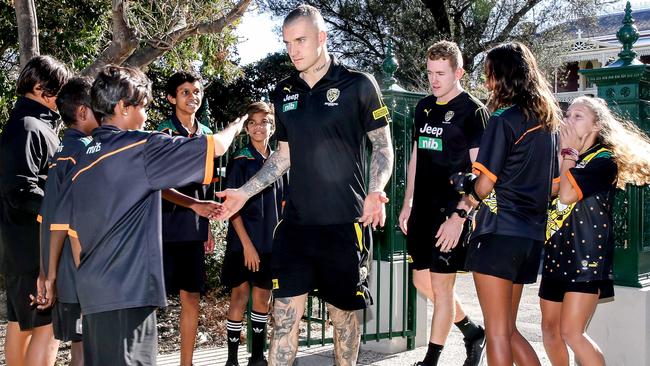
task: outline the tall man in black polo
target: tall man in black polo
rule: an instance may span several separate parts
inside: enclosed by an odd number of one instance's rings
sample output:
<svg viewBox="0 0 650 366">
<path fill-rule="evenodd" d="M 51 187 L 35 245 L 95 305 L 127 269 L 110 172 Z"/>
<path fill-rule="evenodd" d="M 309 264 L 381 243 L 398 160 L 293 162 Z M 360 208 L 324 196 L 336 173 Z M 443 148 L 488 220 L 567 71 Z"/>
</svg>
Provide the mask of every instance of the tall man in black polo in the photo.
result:
<svg viewBox="0 0 650 366">
<path fill-rule="evenodd" d="M 387 107 L 383 105 L 378 87 L 373 76 L 347 69 L 328 54 L 326 46 L 327 36 L 322 16 L 316 8 L 302 4 L 284 18 L 283 37 L 290 57 L 298 73 L 279 83 L 274 96 L 277 126 L 278 151 L 269 158 L 262 169 L 240 189 L 221 192 L 218 196 L 226 198 L 220 218 L 226 218 L 239 210 L 246 200 L 279 178 L 291 167 L 291 188 L 282 223 L 276 230 L 272 266 L 275 301 L 273 313 L 274 323 L 269 359 L 270 365 L 287 365 L 293 363 L 298 343 L 298 327 L 308 292 L 318 289 L 317 294 L 326 302 L 334 328 L 335 356 L 338 365 L 355 365 L 357 359 L 361 333 L 358 319 L 354 311 L 366 307 L 371 300 L 367 285 L 370 238 L 368 226 L 384 225 L 386 199 L 383 190 L 390 177 L 393 160 Z M 366 137 L 372 144 L 368 194 L 364 186 L 364 176 Z"/>
</svg>

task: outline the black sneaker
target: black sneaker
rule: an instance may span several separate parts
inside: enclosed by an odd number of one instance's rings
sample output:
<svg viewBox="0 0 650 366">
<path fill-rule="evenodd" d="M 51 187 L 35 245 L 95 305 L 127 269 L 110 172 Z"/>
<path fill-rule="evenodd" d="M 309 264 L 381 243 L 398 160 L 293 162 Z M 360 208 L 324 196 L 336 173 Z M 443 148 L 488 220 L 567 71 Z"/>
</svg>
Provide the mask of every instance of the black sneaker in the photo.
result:
<svg viewBox="0 0 650 366">
<path fill-rule="evenodd" d="M 463 365 L 464 366 L 476 366 L 480 365 L 485 353 L 486 339 L 485 333 L 483 327 L 479 326 L 481 330 L 481 334 L 473 339 L 471 340 L 464 339 L 467 357 Z"/>
<path fill-rule="evenodd" d="M 262 356 L 261 358 L 258 358 L 254 360 L 253 361 L 252 357 L 248 359 L 248 366 L 267 366 L 268 364 L 267 360 Z"/>
<path fill-rule="evenodd" d="M 234 362 L 229 360 L 227 360 L 224 366 L 239 366 L 238 362 Z"/>
<path fill-rule="evenodd" d="M 429 366 L 428 364 L 422 361 L 418 362 L 417 362 L 412 365 L 414 366 Z"/>
</svg>

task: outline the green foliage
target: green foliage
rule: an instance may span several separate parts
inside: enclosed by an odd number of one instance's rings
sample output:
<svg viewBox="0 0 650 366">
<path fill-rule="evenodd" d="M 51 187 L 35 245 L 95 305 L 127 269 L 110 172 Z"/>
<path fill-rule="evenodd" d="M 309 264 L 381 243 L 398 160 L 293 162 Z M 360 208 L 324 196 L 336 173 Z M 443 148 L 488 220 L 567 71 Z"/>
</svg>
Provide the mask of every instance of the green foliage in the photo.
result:
<svg viewBox="0 0 650 366">
<path fill-rule="evenodd" d="M 111 2 L 102 0 L 61 0 L 36 3 L 39 31 L 40 53 L 51 55 L 67 64 L 75 71 L 80 71 L 92 64 L 111 39 Z M 229 83 L 241 75 L 241 69 L 229 59 L 238 40 L 230 25 L 223 32 L 216 34 L 203 34 L 190 37 L 170 48 L 166 53 L 147 68 L 147 73 L 153 83 L 154 99 L 149 109 L 149 121 L 148 128 L 152 128 L 172 111 L 164 95 L 164 86 L 167 79 L 175 70 L 195 70 L 200 72 L 206 80 L 216 79 L 224 83 Z M 188 24 L 209 21 L 222 15 L 235 2 L 231 0 L 188 1 L 174 0 L 160 2 L 141 0 L 126 2 L 125 16 L 128 24 L 135 29 L 143 44 L 165 45 L 169 38 L 170 31 Z M 18 42 L 15 11 L 12 0 L 0 0 L 0 131 L 6 120 L 15 100 L 15 83 L 18 73 Z"/>
<path fill-rule="evenodd" d="M 253 102 L 263 100 L 268 101 L 275 85 L 295 71 L 286 53 L 274 53 L 255 63 L 243 67 L 240 76 L 231 81 L 220 78 L 215 78 L 206 90 L 206 96 L 209 100 L 213 119 L 220 122 L 232 121 L 243 113 L 247 105 Z"/>
<path fill-rule="evenodd" d="M 480 79 L 484 51 L 501 42 L 515 39 L 531 45 L 541 45 L 560 40 L 562 27 L 556 27 L 552 33 L 547 31 L 551 26 L 577 18 L 593 16 L 598 7 L 610 0 L 524 1 L 498 0 L 374 0 L 358 1 L 306 0 L 263 0 L 263 8 L 278 16 L 282 17 L 301 3 L 307 3 L 320 9 L 328 26 L 329 50 L 338 55 L 348 64 L 377 75 L 381 73 L 380 65 L 386 56 L 387 41 L 391 39 L 400 67 L 395 75 L 401 85 L 407 89 L 424 91 L 428 90 L 425 68 L 425 56 L 428 46 L 441 39 L 453 40 L 460 45 L 465 61 L 465 66 L 472 84 Z M 545 47 L 544 53 L 556 52 Z"/>
</svg>

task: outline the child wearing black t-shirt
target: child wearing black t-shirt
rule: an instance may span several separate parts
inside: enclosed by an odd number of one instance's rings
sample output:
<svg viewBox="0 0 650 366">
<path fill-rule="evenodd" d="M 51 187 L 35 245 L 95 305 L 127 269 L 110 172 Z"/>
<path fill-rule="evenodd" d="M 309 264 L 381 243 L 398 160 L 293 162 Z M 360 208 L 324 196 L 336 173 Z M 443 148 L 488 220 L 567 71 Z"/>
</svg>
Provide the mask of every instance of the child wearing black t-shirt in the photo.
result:
<svg viewBox="0 0 650 366">
<path fill-rule="evenodd" d="M 536 281 L 542 250 L 552 181 L 557 162 L 556 133 L 561 122 L 561 114 L 548 85 L 536 64 L 534 56 L 523 44 L 514 42 L 498 45 L 487 53 L 485 67 L 488 88 L 492 92 L 487 107 L 493 111 L 482 139 L 478 156 L 473 166 L 479 175 L 471 187 L 465 187 L 466 194 L 463 199 L 468 208 L 478 206 L 466 261 L 466 269 L 472 271 L 484 319 L 487 338 L 487 356 L 489 365 L 540 365 L 539 360 L 531 346 L 516 329 L 517 310 L 524 284 Z"/>
<path fill-rule="evenodd" d="M 549 358 L 554 365 L 565 365 L 569 363 L 567 344 L 573 350 L 577 362 L 583 365 L 605 365 L 605 361 L 601 350 L 586 333 L 586 327 L 596 308 L 599 299 L 613 296 L 612 268 L 614 249 L 612 206 L 617 185 L 622 188 L 628 183 L 642 185 L 650 183 L 650 139 L 631 123 L 614 118 L 603 99 L 580 96 L 569 107 L 561 133 L 561 161 L 560 180 L 554 184 L 553 191 L 557 197 L 552 203 L 548 221 L 542 279 L 539 292 L 542 315 L 542 325 L 544 345 Z"/>
<path fill-rule="evenodd" d="M 273 234 L 281 215 L 283 197 L 286 187 L 282 178 L 278 180 L 258 194 L 252 197 L 242 209 L 230 219 L 221 283 L 232 290 L 227 317 L 228 355 L 226 366 L 238 365 L 237 355 L 243 318 L 249 298 L 252 293 L 252 305 L 251 322 L 252 354 L 248 362 L 249 366 L 263 366 L 267 364 L 263 354 L 266 341 L 266 327 L 271 296 L 272 281 L 270 264 Z M 273 151 L 268 144 L 275 127 L 274 115 L 271 106 L 263 102 L 256 102 L 248 106 L 246 113 L 250 118 L 244 123 L 250 142 L 236 153 L 227 168 L 226 188 L 239 188 L 260 170 Z"/>
</svg>

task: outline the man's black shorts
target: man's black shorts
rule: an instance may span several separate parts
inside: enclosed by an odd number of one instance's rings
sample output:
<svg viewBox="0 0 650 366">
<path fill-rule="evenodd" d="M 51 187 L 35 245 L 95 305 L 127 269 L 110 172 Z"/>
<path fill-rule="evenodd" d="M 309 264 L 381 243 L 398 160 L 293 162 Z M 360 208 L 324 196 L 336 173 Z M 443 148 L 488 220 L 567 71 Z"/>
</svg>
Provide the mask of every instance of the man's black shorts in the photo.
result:
<svg viewBox="0 0 650 366">
<path fill-rule="evenodd" d="M 474 272 L 489 275 L 509 280 L 516 284 L 527 284 L 536 282 L 543 248 L 543 242 L 528 238 L 493 234 L 485 234 L 471 240 L 468 250 L 466 264 L 466 270 Z"/>
<path fill-rule="evenodd" d="M 158 341 L 156 323 L 156 307 L 140 307 L 138 308 L 122 309 L 85 315 L 83 317 L 83 339 L 84 365 L 89 366 L 156 365 L 157 349 Z"/>
<path fill-rule="evenodd" d="M 53 308 L 52 315 L 52 321 L 55 340 L 56 339 L 63 341 L 68 341 L 77 342 L 82 341 L 82 334 L 77 333 L 77 321 L 80 321 L 81 317 L 81 309 L 79 303 L 68 303 L 56 302 Z"/>
<path fill-rule="evenodd" d="M 548 278 L 543 276 L 540 284 L 539 297 L 545 300 L 556 302 L 563 302 L 565 293 L 572 292 L 591 294 L 599 294 L 599 299 L 609 298 L 614 296 L 614 286 L 612 280 L 601 280 L 581 282 L 576 282 L 566 281 Z"/>
<path fill-rule="evenodd" d="M 312 292 L 326 302 L 342 310 L 356 310 L 365 308 L 373 302 L 367 284 L 369 273 L 372 243 L 370 227 L 363 228 L 360 223 L 314 226 L 305 226 L 292 224 L 282 221 L 275 230 L 272 260 L 272 268 L 274 297 L 281 298 L 297 296 Z"/>
<path fill-rule="evenodd" d="M 21 332 L 45 325 L 51 324 L 52 320 L 51 309 L 43 310 L 37 310 L 35 306 L 30 305 L 30 301 L 29 294 L 37 296 L 36 282 L 40 271 L 37 270 L 30 273 L 15 275 L 5 275 L 7 302 L 7 320 L 11 322 L 18 322 Z"/>
<path fill-rule="evenodd" d="M 414 270 L 423 270 L 427 269 L 431 272 L 438 273 L 455 273 L 459 271 L 464 271 L 468 244 L 466 239 L 469 231 L 470 224 L 470 220 L 466 220 L 457 246 L 449 252 L 445 253 L 441 252 L 439 247 L 434 246 L 437 240 L 435 236 L 440 226 L 447 218 L 443 211 L 442 213 L 432 220 L 427 220 L 423 223 L 415 222 L 417 220 L 410 220 L 408 224 L 407 249 L 411 259 L 410 268 Z"/>
<path fill-rule="evenodd" d="M 206 278 L 205 263 L 205 248 L 203 242 L 165 242 L 163 245 L 163 258 L 165 281 L 165 286 L 167 295 L 176 295 L 182 290 L 193 293 L 205 293 Z"/>
<path fill-rule="evenodd" d="M 245 282 L 249 282 L 254 286 L 260 288 L 270 290 L 272 289 L 271 266 L 271 254 L 259 254 L 260 260 L 259 271 L 255 272 L 250 271 L 244 264 L 244 256 L 243 252 L 235 251 L 226 251 L 224 258 L 221 279 L 221 284 L 228 288 L 234 288 L 239 286 Z"/>
</svg>

